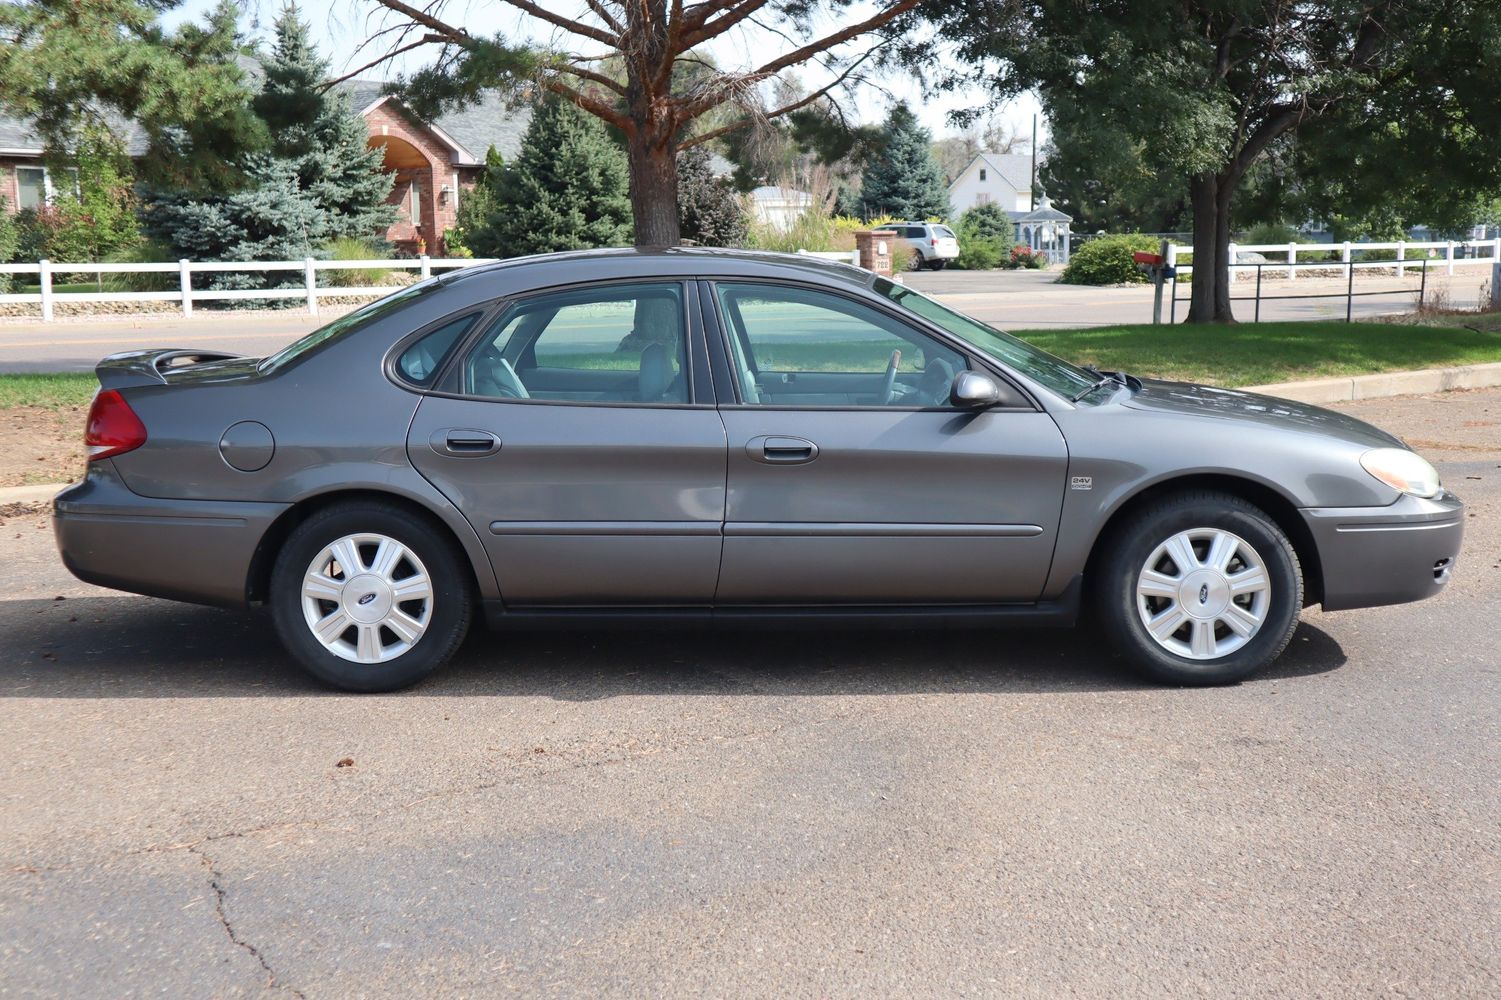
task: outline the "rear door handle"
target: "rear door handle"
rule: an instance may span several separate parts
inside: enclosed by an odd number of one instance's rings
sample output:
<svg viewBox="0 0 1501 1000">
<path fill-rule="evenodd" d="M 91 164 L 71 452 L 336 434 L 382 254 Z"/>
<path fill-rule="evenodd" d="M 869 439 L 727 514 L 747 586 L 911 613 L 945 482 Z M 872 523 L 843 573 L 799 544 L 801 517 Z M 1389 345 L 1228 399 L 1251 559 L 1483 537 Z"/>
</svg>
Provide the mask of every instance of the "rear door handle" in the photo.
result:
<svg viewBox="0 0 1501 1000">
<path fill-rule="evenodd" d="M 815 443 L 803 438 L 787 436 L 763 436 L 751 440 L 746 447 L 747 455 L 753 460 L 768 464 L 802 464 L 813 461 L 818 456 L 819 450 Z"/>
<path fill-rule="evenodd" d="M 494 454 L 502 448 L 502 441 L 495 435 L 486 431 L 471 429 L 443 429 L 435 432 L 430 439 L 430 444 L 433 450 L 441 454 L 457 457 L 481 457 Z"/>
</svg>

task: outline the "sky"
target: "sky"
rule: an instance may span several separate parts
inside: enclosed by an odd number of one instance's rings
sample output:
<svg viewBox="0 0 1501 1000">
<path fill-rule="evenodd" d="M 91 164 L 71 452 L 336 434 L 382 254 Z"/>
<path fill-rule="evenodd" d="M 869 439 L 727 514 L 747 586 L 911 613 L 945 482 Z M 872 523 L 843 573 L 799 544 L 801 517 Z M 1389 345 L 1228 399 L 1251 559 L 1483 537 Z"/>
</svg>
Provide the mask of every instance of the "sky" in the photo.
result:
<svg viewBox="0 0 1501 1000">
<path fill-rule="evenodd" d="M 299 6 L 312 27 L 314 39 L 338 76 L 378 56 L 379 50 L 356 51 L 372 32 L 393 17 L 370 0 L 301 0 Z M 959 132 L 948 121 L 949 112 L 976 106 L 992 107 L 993 101 L 977 90 L 946 93 L 924 101 L 917 80 L 904 74 L 884 77 L 877 86 L 861 87 L 855 98 L 854 116 L 863 124 L 883 120 L 894 99 L 905 99 L 937 139 Z M 545 25 L 539 32 L 536 21 L 497 0 L 452 0 L 443 15 L 477 34 L 507 33 L 508 37 L 529 37 L 538 42 L 572 37 L 560 33 L 555 37 Z M 789 49 L 789 43 L 762 30 L 735 28 L 710 44 L 710 52 L 722 68 L 750 68 L 753 53 L 761 62 Z M 268 40 L 282 0 L 241 0 L 243 30 L 251 37 Z M 1031 131 L 1033 114 L 1038 114 L 1037 101 L 1029 94 L 992 109 L 992 115 L 1023 136 Z M 168 25 L 199 19 L 214 6 L 214 0 L 188 0 L 164 18 Z M 830 75 L 810 63 L 795 70 L 805 86 L 813 87 L 827 81 Z M 409 54 L 393 65 L 409 73 L 430 57 L 424 48 Z M 841 14 L 839 24 L 860 18 L 864 2 Z M 377 77 L 394 73 L 377 69 L 361 75 Z M 1046 142 L 1046 125 L 1039 117 L 1039 137 Z M 549 7 L 583 7 L 568 0 Z M 827 21 L 818 27 L 829 31 L 834 23 Z"/>
</svg>

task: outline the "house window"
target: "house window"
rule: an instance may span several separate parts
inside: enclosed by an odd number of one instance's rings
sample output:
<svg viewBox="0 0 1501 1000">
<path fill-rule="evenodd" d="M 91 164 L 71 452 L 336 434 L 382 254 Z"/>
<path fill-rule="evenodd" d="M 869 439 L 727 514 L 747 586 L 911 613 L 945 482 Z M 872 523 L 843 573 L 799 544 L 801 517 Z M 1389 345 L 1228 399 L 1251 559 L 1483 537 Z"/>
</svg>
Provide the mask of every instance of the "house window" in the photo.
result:
<svg viewBox="0 0 1501 1000">
<path fill-rule="evenodd" d="M 21 210 L 40 208 L 47 203 L 49 186 L 46 168 L 38 167 L 16 167 L 16 174 L 18 193 L 17 208 Z"/>
<path fill-rule="evenodd" d="M 980 168 L 979 173 L 979 180 L 984 183 L 987 179 L 987 172 L 986 168 Z"/>
<path fill-rule="evenodd" d="M 414 227 L 420 227 L 422 223 L 421 201 L 422 197 L 422 187 L 420 179 L 412 178 L 409 195 L 410 200 L 408 212 L 411 223 Z"/>
<path fill-rule="evenodd" d="M 986 205 L 991 203 L 991 195 L 986 192 L 981 192 L 977 194 L 976 201 L 976 205 Z"/>
</svg>

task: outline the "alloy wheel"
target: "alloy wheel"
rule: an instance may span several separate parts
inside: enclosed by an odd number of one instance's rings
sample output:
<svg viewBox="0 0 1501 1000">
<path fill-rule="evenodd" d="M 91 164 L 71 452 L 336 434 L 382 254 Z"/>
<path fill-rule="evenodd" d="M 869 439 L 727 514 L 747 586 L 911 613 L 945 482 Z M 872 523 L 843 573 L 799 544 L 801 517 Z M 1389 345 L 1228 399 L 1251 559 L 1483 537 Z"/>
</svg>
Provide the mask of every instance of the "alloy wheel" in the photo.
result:
<svg viewBox="0 0 1501 1000">
<path fill-rule="evenodd" d="M 1136 583 L 1137 610 L 1149 636 L 1162 648 L 1181 657 L 1205 661 L 1224 657 L 1241 648 L 1259 632 L 1268 617 L 1271 598 L 1270 576 L 1262 558 L 1245 540 L 1226 530 L 1214 528 L 1196 528 L 1176 533 L 1156 547 L 1143 564 Z"/>
<path fill-rule="evenodd" d="M 310 564 L 302 581 L 301 602 L 305 623 L 316 640 L 334 654 L 349 661 L 372 664 L 388 661 L 407 652 L 421 639 L 431 621 L 433 609 L 433 584 L 423 563 L 411 549 L 395 539 L 375 532 L 346 535 L 323 548 Z"/>
</svg>

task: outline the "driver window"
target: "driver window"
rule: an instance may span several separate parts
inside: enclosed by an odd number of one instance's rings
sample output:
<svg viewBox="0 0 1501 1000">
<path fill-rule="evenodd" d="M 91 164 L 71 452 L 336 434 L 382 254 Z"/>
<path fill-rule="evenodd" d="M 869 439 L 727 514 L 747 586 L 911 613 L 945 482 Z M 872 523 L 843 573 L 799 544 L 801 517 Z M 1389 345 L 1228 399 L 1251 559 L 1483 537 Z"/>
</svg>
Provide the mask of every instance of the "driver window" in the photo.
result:
<svg viewBox="0 0 1501 1000">
<path fill-rule="evenodd" d="M 464 363 L 464 393 L 496 399 L 659 404 L 688 402 L 682 287 L 674 282 L 609 286 L 530 297 L 511 306 L 487 329 Z"/>
<path fill-rule="evenodd" d="M 963 354 L 863 303 L 823 292 L 784 286 L 721 283 L 716 288 L 728 329 L 743 402 L 764 405 L 946 407 L 954 375 L 968 367 Z"/>
</svg>

